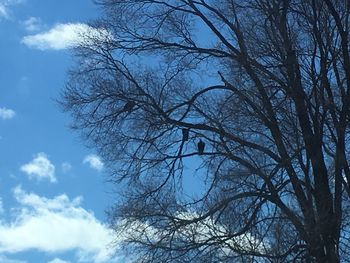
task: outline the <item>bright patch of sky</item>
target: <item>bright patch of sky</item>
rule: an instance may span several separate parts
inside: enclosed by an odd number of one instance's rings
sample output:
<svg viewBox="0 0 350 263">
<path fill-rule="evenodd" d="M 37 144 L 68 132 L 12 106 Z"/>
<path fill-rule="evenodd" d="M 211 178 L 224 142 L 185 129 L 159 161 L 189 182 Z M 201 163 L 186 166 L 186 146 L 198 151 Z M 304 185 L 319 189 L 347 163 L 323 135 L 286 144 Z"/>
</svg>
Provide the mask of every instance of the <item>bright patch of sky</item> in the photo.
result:
<svg viewBox="0 0 350 263">
<path fill-rule="evenodd" d="M 61 112 L 55 101 L 64 86 L 67 72 L 73 63 L 68 49 L 80 42 L 81 34 L 89 34 L 95 37 L 109 37 L 103 30 L 92 30 L 86 23 L 99 16 L 99 11 L 91 0 L 0 0 L 0 49 L 3 66 L 0 75 L 2 83 L 0 105 L 0 262 L 13 263 L 32 263 L 43 262 L 52 263 L 97 262 L 102 263 L 121 262 L 118 256 L 112 255 L 111 243 L 118 244 L 118 238 L 107 228 L 105 210 L 115 201 L 111 187 L 105 183 L 104 165 L 100 157 L 83 146 L 82 140 L 68 129 L 69 117 Z"/>
</svg>

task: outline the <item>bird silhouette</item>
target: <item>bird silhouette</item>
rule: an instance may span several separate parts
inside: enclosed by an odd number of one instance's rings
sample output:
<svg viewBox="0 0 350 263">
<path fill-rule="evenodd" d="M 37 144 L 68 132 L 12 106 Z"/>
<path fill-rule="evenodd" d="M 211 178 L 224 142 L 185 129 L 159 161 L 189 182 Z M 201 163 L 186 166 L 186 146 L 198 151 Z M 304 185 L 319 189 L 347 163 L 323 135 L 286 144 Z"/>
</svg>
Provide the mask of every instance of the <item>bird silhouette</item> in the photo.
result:
<svg viewBox="0 0 350 263">
<path fill-rule="evenodd" d="M 131 100 L 127 101 L 122 110 L 122 112 L 131 112 L 134 107 L 136 104 L 134 101 L 129 101 Z"/>
<path fill-rule="evenodd" d="M 189 138 L 189 129 L 185 128 L 183 128 L 182 131 L 183 141 L 187 141 Z"/>
<path fill-rule="evenodd" d="M 200 154 L 201 156 L 204 152 L 205 147 L 205 143 L 200 139 L 200 140 L 197 145 L 198 149 L 199 156 Z"/>
</svg>

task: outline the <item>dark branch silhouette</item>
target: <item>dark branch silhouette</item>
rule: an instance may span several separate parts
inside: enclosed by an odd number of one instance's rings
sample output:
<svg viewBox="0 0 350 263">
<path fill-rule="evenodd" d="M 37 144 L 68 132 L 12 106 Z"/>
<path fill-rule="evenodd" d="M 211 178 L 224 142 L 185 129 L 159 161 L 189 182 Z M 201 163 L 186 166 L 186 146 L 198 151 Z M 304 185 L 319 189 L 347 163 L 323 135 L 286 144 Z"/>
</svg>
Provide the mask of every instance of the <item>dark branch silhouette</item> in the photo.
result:
<svg viewBox="0 0 350 263">
<path fill-rule="evenodd" d="M 100 33 L 87 34 L 73 52 L 79 63 L 70 73 L 68 83 L 61 100 L 64 109 L 73 115 L 72 127 L 80 132 L 89 146 L 95 147 L 108 165 L 111 181 L 122 185 L 121 196 L 109 213 L 110 225 L 117 235 L 122 232 L 124 249 L 133 253 L 135 262 L 267 262 L 271 263 L 294 262 L 350 262 L 350 163 L 350 67 L 349 48 L 350 6 L 348 1 L 332 0 L 195 0 L 98 0 L 104 16 L 92 25 Z"/>
</svg>

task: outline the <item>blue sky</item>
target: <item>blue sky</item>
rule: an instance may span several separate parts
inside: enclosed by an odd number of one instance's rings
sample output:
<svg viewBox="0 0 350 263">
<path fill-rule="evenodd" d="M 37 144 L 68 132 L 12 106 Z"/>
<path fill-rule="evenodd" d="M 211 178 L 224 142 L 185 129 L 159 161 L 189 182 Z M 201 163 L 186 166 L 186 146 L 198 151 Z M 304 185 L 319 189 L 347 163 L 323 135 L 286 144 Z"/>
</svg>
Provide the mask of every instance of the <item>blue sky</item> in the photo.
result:
<svg viewBox="0 0 350 263">
<path fill-rule="evenodd" d="M 93 151 L 84 146 L 78 135 L 68 129 L 69 116 L 61 112 L 55 101 L 64 86 L 67 70 L 72 66 L 73 61 L 68 49 L 80 38 L 78 32 L 89 30 L 86 23 L 99 16 L 99 10 L 90 0 L 0 0 L 0 58 L 1 68 L 0 73 L 1 85 L 0 110 L 0 262 L 62 263 L 67 262 L 119 262 L 110 256 L 111 251 L 107 246 L 114 238 L 104 223 L 106 219 L 104 211 L 113 201 L 113 188 L 105 182 L 106 176 L 103 163 Z"/>
</svg>

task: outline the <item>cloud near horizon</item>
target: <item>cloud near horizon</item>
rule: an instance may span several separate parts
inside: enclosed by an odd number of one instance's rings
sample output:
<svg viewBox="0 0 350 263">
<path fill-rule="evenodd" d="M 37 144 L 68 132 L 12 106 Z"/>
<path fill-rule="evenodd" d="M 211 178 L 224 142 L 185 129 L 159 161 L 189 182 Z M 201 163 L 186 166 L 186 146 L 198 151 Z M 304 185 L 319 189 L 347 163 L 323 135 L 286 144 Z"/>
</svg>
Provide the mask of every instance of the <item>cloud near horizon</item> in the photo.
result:
<svg viewBox="0 0 350 263">
<path fill-rule="evenodd" d="M 71 251 L 75 252 L 77 262 L 93 262 L 97 263 L 108 262 L 113 262 L 111 258 L 112 253 L 111 244 L 113 240 L 112 232 L 106 226 L 96 219 L 93 213 L 81 207 L 82 197 L 77 197 L 72 200 L 64 194 L 50 198 L 43 197 L 33 193 L 28 193 L 23 190 L 19 185 L 13 190 L 13 194 L 19 206 L 10 210 L 12 218 L 11 222 L 6 222 L 0 215 L 0 255 L 12 255 L 19 252 L 34 250 L 55 255 L 66 252 Z M 67 262 L 58 258 L 54 258 L 50 263 Z"/>
<path fill-rule="evenodd" d="M 20 170 L 28 175 L 30 179 L 35 179 L 39 180 L 46 179 L 53 183 L 57 182 L 57 178 L 55 176 L 55 167 L 50 161 L 45 153 L 42 152 L 35 155 L 33 160 L 28 163 L 21 166 Z"/>
<path fill-rule="evenodd" d="M 111 38 L 111 35 L 104 29 L 97 29 L 83 23 L 68 23 L 64 24 L 60 23 L 62 24 L 57 24 L 49 30 L 41 33 L 25 36 L 22 38 L 22 42 L 29 47 L 34 48 L 41 50 L 60 50 L 72 48 L 81 44 L 83 45 L 87 45 L 91 44 L 94 40 L 101 41 Z"/>
</svg>

